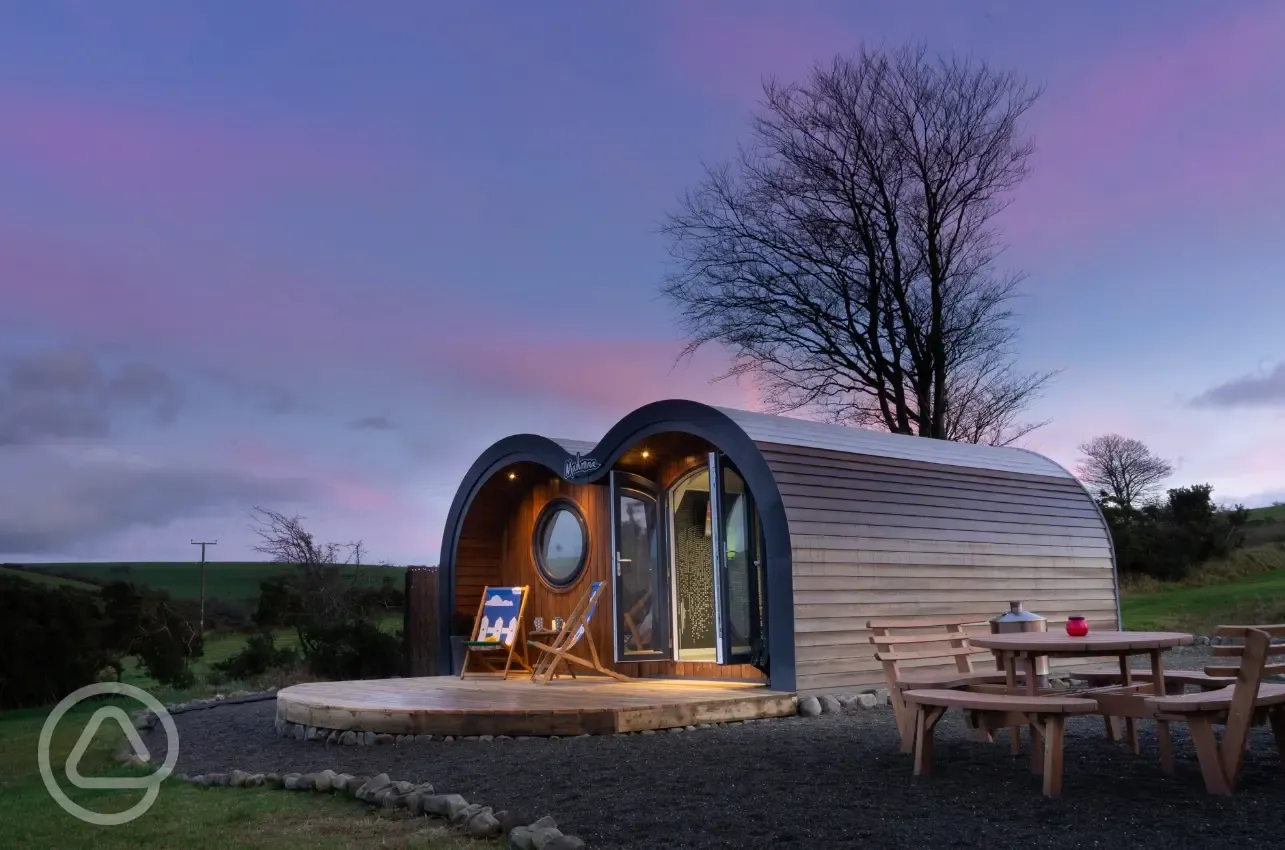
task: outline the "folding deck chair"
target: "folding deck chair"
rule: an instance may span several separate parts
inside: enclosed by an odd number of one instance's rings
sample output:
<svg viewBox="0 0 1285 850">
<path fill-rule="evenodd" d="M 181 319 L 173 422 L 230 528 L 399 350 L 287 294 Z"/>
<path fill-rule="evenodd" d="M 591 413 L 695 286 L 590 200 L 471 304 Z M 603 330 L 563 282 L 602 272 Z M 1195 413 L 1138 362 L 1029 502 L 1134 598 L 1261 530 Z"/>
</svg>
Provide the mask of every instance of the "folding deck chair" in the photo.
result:
<svg viewBox="0 0 1285 850">
<path fill-rule="evenodd" d="M 471 639 L 464 642 L 465 654 L 459 677 L 465 677 L 471 659 L 476 656 L 486 670 L 478 672 L 498 672 L 500 657 L 504 658 L 503 677 L 507 678 L 509 671 L 515 663 L 524 671 L 530 671 L 523 642 L 525 632 L 523 615 L 530 587 L 494 587 L 486 586 L 483 593 Z"/>
<path fill-rule="evenodd" d="M 588 627 L 606 584 L 600 581 L 592 584 L 588 593 L 580 600 L 551 645 L 544 644 L 533 640 L 528 644 L 541 652 L 532 670 L 532 681 L 541 684 L 546 684 L 557 675 L 559 666 L 564 666 L 574 679 L 574 672 L 567 662 L 581 666 L 622 681 L 629 681 L 628 677 L 607 668 L 600 661 L 594 640 Z M 585 659 L 569 653 L 583 637 L 586 641 L 589 649 L 590 659 Z"/>
<path fill-rule="evenodd" d="M 651 639 L 652 625 L 652 612 L 647 606 L 650 601 L 652 591 L 648 589 L 638 601 L 628 611 L 624 613 L 622 618 L 629 634 L 629 639 L 635 651 L 642 651 L 648 648 L 648 644 Z M 640 623 L 638 617 L 645 608 L 647 613 Z"/>
</svg>

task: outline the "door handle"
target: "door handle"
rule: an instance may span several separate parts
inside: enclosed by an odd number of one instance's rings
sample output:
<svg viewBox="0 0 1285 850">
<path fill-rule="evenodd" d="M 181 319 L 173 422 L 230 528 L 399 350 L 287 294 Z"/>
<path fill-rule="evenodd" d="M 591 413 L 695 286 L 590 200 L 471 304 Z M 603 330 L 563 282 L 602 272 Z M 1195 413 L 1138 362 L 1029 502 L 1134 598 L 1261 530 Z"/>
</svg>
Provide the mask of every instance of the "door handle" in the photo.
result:
<svg viewBox="0 0 1285 850">
<path fill-rule="evenodd" d="M 621 563 L 632 563 L 632 559 L 622 557 L 618 554 L 616 558 L 616 574 L 618 577 L 621 576 Z"/>
</svg>

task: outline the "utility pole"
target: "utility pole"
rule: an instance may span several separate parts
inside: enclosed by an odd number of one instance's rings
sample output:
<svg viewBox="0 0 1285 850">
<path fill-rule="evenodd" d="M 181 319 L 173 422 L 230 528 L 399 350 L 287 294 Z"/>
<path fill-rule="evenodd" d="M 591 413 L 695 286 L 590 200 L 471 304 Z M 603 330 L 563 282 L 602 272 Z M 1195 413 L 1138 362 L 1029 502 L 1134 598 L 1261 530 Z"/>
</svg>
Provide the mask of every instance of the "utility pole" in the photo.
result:
<svg viewBox="0 0 1285 850">
<path fill-rule="evenodd" d="M 197 545 L 201 546 L 200 578 L 200 611 L 199 615 L 200 619 L 198 630 L 199 635 L 203 638 L 204 627 L 205 601 L 205 580 L 206 572 L 205 568 L 206 558 L 206 547 L 210 545 L 217 545 L 217 541 L 200 541 L 192 540 L 190 545 Z"/>
</svg>

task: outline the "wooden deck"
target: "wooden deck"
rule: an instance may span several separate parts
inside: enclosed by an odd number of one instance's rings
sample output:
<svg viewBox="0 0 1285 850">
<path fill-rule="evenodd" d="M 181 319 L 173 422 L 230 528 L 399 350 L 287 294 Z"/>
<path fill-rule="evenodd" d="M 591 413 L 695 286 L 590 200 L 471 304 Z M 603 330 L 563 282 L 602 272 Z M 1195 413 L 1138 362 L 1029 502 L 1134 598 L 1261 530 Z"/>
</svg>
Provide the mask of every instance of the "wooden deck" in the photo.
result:
<svg viewBox="0 0 1285 850">
<path fill-rule="evenodd" d="M 277 715 L 287 721 L 321 728 L 396 734 L 572 736 L 661 729 L 696 724 L 786 716 L 796 713 L 796 695 L 753 684 L 702 680 L 643 680 L 620 682 L 597 677 L 559 678 L 546 685 L 536 685 L 527 678 L 502 680 L 497 676 L 482 678 L 432 677 L 300 684 L 282 689 L 277 696 Z"/>
</svg>

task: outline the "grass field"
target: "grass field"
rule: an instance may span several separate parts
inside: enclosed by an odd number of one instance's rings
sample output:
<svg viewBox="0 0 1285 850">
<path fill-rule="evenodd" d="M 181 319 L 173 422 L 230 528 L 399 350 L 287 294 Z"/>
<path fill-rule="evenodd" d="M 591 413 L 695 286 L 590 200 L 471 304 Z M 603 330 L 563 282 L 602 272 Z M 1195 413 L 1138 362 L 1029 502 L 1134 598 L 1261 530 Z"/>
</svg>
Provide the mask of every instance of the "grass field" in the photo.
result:
<svg viewBox="0 0 1285 850">
<path fill-rule="evenodd" d="M 144 562 L 128 563 L 106 562 L 24 564 L 25 570 L 37 570 L 46 576 L 69 576 L 103 584 L 113 581 L 126 581 L 155 589 L 168 591 L 173 598 L 194 600 L 200 597 L 200 567 L 196 562 Z M 236 602 L 258 598 L 260 582 L 293 569 L 288 565 L 266 562 L 207 562 L 206 567 L 206 598 Z M 398 567 L 362 566 L 361 583 L 375 587 L 386 575 L 400 582 L 406 573 Z"/>
<path fill-rule="evenodd" d="M 1169 587 L 1144 593 L 1124 593 L 1121 598 L 1122 615 L 1126 629 L 1149 630 L 1175 630 L 1206 634 L 1214 625 L 1240 623 L 1285 623 L 1285 570 L 1277 570 L 1226 583 L 1203 586 Z"/>
<path fill-rule="evenodd" d="M 1268 520 L 1285 522 L 1285 504 L 1251 509 L 1249 512 L 1251 521 L 1257 521 Z"/>
<path fill-rule="evenodd" d="M 132 823 L 110 827 L 91 826 L 64 812 L 49 795 L 40 776 L 37 759 L 37 740 L 49 709 L 32 709 L 0 713 L 0 824 L 4 825 L 3 846 L 15 848 L 183 848 L 187 850 L 225 850 L 230 847 L 285 849 L 367 847 L 478 850 L 496 845 L 465 840 L 423 818 L 411 818 L 402 810 L 372 810 L 348 798 L 266 789 L 199 788 L 173 779 L 164 782 L 154 806 Z M 63 718 L 53 736 L 50 761 L 59 784 L 72 800 L 91 810 L 106 813 L 126 810 L 142 797 L 142 790 L 78 790 L 67 781 L 63 765 L 98 704 L 75 707 Z M 80 764 L 84 775 L 144 776 L 151 770 L 118 767 L 110 756 L 121 734 L 111 722 L 103 724 Z M 129 713 L 139 706 L 127 699 L 119 704 Z"/>
<path fill-rule="evenodd" d="M 12 577 L 27 580 L 54 587 L 60 586 L 83 590 L 96 590 L 97 586 L 92 584 L 45 573 L 38 573 L 25 570 L 20 570 L 9 567 L 0 567 L 0 576 Z"/>
</svg>

